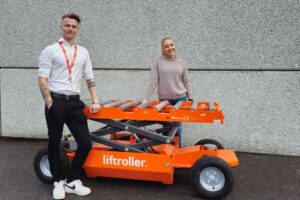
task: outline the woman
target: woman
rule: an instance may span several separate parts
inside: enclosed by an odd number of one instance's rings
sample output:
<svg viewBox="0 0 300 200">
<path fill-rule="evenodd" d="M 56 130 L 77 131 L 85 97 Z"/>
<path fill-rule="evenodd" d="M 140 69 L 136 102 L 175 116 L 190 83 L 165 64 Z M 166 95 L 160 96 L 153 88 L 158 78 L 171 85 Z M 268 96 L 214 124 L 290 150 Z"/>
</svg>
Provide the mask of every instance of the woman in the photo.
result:
<svg viewBox="0 0 300 200">
<path fill-rule="evenodd" d="M 156 90 L 160 101 L 167 100 L 173 105 L 180 101 L 186 101 L 187 99 L 191 100 L 192 99 L 189 79 L 188 74 L 187 64 L 183 60 L 176 56 L 176 45 L 170 37 L 167 37 L 162 40 L 161 45 L 162 51 L 162 55 L 156 58 L 152 66 L 151 71 L 149 83 L 146 95 L 144 102 L 150 99 L 154 94 Z M 182 123 L 173 123 L 179 128 L 176 134 L 179 138 L 179 146 L 182 147 L 182 135 L 181 137 L 182 129 Z"/>
</svg>

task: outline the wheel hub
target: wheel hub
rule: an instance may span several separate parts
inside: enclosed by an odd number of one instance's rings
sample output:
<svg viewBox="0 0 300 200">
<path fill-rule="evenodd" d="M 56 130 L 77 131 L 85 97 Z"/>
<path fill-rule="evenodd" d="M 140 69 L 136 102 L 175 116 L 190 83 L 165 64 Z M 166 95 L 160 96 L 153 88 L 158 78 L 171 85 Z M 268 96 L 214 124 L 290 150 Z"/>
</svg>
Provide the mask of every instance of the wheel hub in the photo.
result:
<svg viewBox="0 0 300 200">
<path fill-rule="evenodd" d="M 215 167 L 207 167 L 201 171 L 199 178 L 200 183 L 204 189 L 213 192 L 221 190 L 224 187 L 225 183 L 225 179 L 224 175 L 222 171 Z"/>
<path fill-rule="evenodd" d="M 52 177 L 52 175 L 50 171 L 50 167 L 49 163 L 48 156 L 45 155 L 44 158 L 43 156 L 40 162 L 40 168 L 42 172 L 45 176 Z"/>
</svg>

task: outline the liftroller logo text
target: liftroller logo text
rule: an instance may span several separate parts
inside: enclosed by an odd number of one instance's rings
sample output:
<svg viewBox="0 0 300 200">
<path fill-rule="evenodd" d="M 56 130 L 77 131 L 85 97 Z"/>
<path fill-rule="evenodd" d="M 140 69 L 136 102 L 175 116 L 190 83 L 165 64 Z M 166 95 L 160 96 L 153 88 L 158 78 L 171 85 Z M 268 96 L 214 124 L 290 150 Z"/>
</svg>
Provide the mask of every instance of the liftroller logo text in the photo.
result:
<svg viewBox="0 0 300 200">
<path fill-rule="evenodd" d="M 127 158 L 117 158 L 113 156 L 115 155 L 103 155 L 103 165 L 110 165 L 121 166 L 138 167 L 147 167 L 146 164 L 146 160 L 144 160 L 136 159 L 135 157 L 131 156 L 130 156 Z"/>
</svg>

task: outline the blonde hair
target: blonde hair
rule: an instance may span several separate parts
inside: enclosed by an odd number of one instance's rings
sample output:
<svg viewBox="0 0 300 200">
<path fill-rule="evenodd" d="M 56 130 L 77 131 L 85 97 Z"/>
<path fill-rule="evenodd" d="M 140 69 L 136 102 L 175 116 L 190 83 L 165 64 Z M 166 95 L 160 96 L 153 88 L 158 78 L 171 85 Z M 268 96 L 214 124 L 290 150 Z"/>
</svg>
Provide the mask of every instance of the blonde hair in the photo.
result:
<svg viewBox="0 0 300 200">
<path fill-rule="evenodd" d="M 172 40 L 172 38 L 170 37 L 166 37 L 162 39 L 161 43 L 161 47 L 163 47 L 163 43 L 167 40 L 170 39 L 168 40 Z"/>
</svg>

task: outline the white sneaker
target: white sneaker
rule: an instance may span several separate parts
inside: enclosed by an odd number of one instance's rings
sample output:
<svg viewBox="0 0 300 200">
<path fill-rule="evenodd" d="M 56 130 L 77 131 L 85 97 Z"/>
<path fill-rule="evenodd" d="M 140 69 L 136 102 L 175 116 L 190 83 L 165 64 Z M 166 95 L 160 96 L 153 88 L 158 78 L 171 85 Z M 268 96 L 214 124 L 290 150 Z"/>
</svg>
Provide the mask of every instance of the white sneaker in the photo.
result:
<svg viewBox="0 0 300 200">
<path fill-rule="evenodd" d="M 65 192 L 68 193 L 73 193 L 81 196 L 85 196 L 91 193 L 91 189 L 82 185 L 82 182 L 78 179 L 79 180 L 75 180 L 69 183 L 66 183 L 64 184 L 65 188 Z"/>
<path fill-rule="evenodd" d="M 65 197 L 65 193 L 64 184 L 66 183 L 62 180 L 58 181 L 60 182 L 55 181 L 54 184 L 53 195 L 53 199 L 64 199 Z"/>
</svg>

